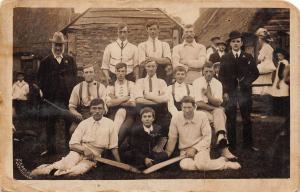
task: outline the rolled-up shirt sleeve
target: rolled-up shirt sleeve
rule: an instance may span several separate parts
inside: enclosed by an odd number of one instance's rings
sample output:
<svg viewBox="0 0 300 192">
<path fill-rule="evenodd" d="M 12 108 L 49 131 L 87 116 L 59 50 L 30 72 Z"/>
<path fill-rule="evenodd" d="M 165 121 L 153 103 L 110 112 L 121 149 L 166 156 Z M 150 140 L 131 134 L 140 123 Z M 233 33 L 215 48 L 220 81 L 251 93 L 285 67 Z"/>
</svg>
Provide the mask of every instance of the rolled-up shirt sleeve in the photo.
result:
<svg viewBox="0 0 300 192">
<path fill-rule="evenodd" d="M 110 45 L 106 46 L 106 48 L 105 48 L 103 56 L 101 69 L 109 70 L 110 60 L 110 46 L 108 46 Z"/>
<path fill-rule="evenodd" d="M 173 50 L 172 57 L 172 61 L 173 69 L 179 66 L 181 66 L 185 68 L 187 70 L 188 70 L 188 66 L 185 65 L 180 63 L 180 53 L 179 55 L 180 47 L 182 45 L 178 45 L 174 47 Z"/>
<path fill-rule="evenodd" d="M 139 98 L 143 98 L 144 97 L 143 90 L 143 81 L 142 79 L 138 79 L 135 86 L 135 92 L 134 90 L 135 95 L 135 99 Z"/>
<path fill-rule="evenodd" d="M 79 87 L 77 86 L 75 86 L 72 91 L 70 96 L 69 103 L 69 108 L 77 108 L 77 105 L 78 107 L 80 101 L 79 92 Z"/>
<path fill-rule="evenodd" d="M 82 123 L 79 123 L 78 127 L 77 127 L 72 135 L 72 136 L 69 142 L 69 145 L 76 144 L 81 144 L 84 133 L 84 129 L 86 126 L 85 127 L 84 122 L 80 122 Z"/>
<path fill-rule="evenodd" d="M 114 123 L 111 123 L 111 125 L 107 125 L 111 128 L 110 131 L 109 135 L 110 139 L 109 137 L 109 142 L 108 149 L 111 149 L 118 148 L 118 129 L 115 125 L 114 127 Z"/>
<path fill-rule="evenodd" d="M 172 58 L 171 53 L 171 52 L 169 44 L 166 42 L 162 42 L 163 44 L 162 43 L 163 48 L 163 52 L 162 55 L 163 53 L 162 57 L 167 58 L 169 58 L 171 61 L 171 56 Z"/>
</svg>

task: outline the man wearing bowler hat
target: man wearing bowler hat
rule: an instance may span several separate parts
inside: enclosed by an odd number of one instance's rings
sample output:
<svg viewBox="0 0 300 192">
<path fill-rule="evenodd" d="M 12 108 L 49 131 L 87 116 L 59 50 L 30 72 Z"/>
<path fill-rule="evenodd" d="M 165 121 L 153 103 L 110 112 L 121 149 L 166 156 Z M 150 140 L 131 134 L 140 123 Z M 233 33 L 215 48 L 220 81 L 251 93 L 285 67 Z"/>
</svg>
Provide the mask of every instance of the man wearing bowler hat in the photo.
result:
<svg viewBox="0 0 300 192">
<path fill-rule="evenodd" d="M 259 150 L 253 146 L 252 133 L 252 124 L 250 115 L 252 106 L 252 99 L 251 101 L 252 90 L 251 86 L 254 81 L 258 78 L 259 72 L 256 66 L 253 56 L 249 54 L 244 52 L 241 48 L 243 44 L 242 37 L 241 33 L 237 31 L 232 31 L 229 35 L 229 39 L 231 50 L 221 58 L 221 65 L 219 74 L 219 78 L 223 85 L 224 100 L 227 101 L 226 108 L 226 112 L 228 120 L 228 138 L 230 147 L 234 149 L 236 145 L 236 127 L 237 105 L 238 103 L 242 118 L 243 130 L 243 147 L 255 151 Z"/>
<path fill-rule="evenodd" d="M 72 90 L 76 82 L 77 69 L 76 64 L 74 60 L 71 56 L 64 54 L 64 44 L 67 42 L 61 32 L 55 32 L 52 39 L 49 40 L 52 42 L 52 53 L 44 58 L 41 62 L 38 72 L 37 77 L 39 86 L 43 94 L 44 98 L 58 106 L 64 109 L 68 109 L 68 103 L 70 96 Z M 70 138 L 69 129 L 71 122 L 63 116 L 62 116 L 60 112 L 49 105 L 45 104 L 44 107 L 44 114 L 46 118 L 47 150 L 41 154 L 53 154 L 56 152 L 55 145 L 55 123 L 59 118 L 63 118 L 65 121 L 65 139 L 67 145 Z"/>
</svg>

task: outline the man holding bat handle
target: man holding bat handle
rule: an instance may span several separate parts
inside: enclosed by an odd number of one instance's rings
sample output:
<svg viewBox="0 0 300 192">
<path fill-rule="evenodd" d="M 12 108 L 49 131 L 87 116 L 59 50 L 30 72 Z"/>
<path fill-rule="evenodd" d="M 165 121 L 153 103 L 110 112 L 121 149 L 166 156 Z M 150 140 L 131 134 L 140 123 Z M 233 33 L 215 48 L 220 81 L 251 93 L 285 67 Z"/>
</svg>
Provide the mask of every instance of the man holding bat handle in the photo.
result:
<svg viewBox="0 0 300 192">
<path fill-rule="evenodd" d="M 179 145 L 180 155 L 184 155 L 187 156 L 180 161 L 180 167 L 184 170 L 200 170 L 204 171 L 213 170 L 236 169 L 240 169 L 241 168 L 240 164 L 236 162 L 232 162 L 228 161 L 225 157 L 221 157 L 217 159 L 211 159 L 210 156 L 211 134 L 211 129 L 208 118 L 204 112 L 199 111 L 195 111 L 196 108 L 195 101 L 192 97 L 188 96 L 184 96 L 182 100 L 181 99 L 182 110 L 172 117 L 169 132 L 169 139 L 165 150 L 169 157 L 170 157 L 174 150 L 178 138 L 179 140 Z"/>
<path fill-rule="evenodd" d="M 45 175 L 52 174 L 57 176 L 62 175 L 75 176 L 83 174 L 90 170 L 92 168 L 96 166 L 95 157 L 100 157 L 102 152 L 106 149 L 111 150 L 114 157 L 117 162 L 120 162 L 120 159 L 118 149 L 118 135 L 115 131 L 113 121 L 103 116 L 105 109 L 105 105 L 103 100 L 97 98 L 90 101 L 90 110 L 92 117 L 84 120 L 80 123 L 74 132 L 69 143 L 70 151 L 68 155 L 64 157 L 60 160 L 52 164 L 45 164 L 38 167 L 31 172 L 31 176 Z"/>
</svg>

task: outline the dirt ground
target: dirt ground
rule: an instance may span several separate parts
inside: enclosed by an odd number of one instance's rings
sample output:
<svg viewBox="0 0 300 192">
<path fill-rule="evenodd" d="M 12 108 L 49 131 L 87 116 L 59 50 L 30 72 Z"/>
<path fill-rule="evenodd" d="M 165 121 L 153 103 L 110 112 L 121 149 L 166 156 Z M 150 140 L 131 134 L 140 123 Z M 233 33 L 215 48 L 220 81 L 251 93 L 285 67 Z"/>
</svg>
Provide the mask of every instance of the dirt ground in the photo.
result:
<svg viewBox="0 0 300 192">
<path fill-rule="evenodd" d="M 259 152 L 253 152 L 241 148 L 241 142 L 242 128 L 240 116 L 237 123 L 238 133 L 238 146 L 234 153 L 238 158 L 238 162 L 241 163 L 242 169 L 238 170 L 208 171 L 181 171 L 178 162 L 148 175 L 131 173 L 106 165 L 98 163 L 97 167 L 93 169 L 86 174 L 75 178 L 69 178 L 48 176 L 36 179 L 64 179 L 101 180 L 154 179 L 186 179 L 184 178 L 195 179 L 205 178 L 214 179 L 251 178 L 289 178 L 289 166 L 290 162 L 289 155 L 289 135 L 279 136 L 279 133 L 284 121 L 284 117 L 270 116 L 266 118 L 262 118 L 257 114 L 252 115 L 253 125 L 253 136 L 255 144 L 260 150 Z M 45 127 L 44 123 L 33 120 L 26 119 L 26 121 L 16 125 L 18 132 L 22 130 L 31 130 L 35 132 L 36 136 L 28 136 L 14 141 L 14 179 L 26 179 L 26 172 L 20 170 L 20 164 L 28 172 L 41 164 L 47 163 L 51 163 L 58 160 L 68 153 L 64 143 L 64 139 L 63 120 L 56 125 L 57 131 L 57 143 L 56 143 L 58 154 L 48 157 L 42 157 L 39 155 L 45 148 Z M 212 158 L 216 154 L 212 152 Z M 285 129 L 290 129 L 286 127 Z"/>
</svg>

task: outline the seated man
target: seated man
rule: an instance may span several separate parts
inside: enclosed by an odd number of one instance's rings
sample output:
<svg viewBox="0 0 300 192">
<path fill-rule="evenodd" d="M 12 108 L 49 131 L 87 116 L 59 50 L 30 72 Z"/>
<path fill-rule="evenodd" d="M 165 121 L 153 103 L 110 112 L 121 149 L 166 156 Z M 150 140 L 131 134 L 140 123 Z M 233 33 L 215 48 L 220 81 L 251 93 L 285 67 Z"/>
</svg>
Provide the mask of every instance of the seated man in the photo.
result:
<svg viewBox="0 0 300 192">
<path fill-rule="evenodd" d="M 222 94 L 223 96 L 222 90 L 223 90 L 221 82 L 213 77 L 214 73 L 213 64 L 211 63 L 206 63 L 203 67 L 203 76 L 197 79 L 193 82 L 193 86 L 195 95 L 195 99 L 197 107 L 197 109 L 203 111 L 207 114 L 209 121 L 213 123 L 214 130 L 217 138 L 216 144 L 221 151 L 221 155 L 228 159 L 232 159 L 236 158 L 228 149 L 227 145 L 226 132 L 226 116 L 224 110 L 221 106 L 223 101 Z"/>
<path fill-rule="evenodd" d="M 188 84 L 184 82 L 186 77 L 186 73 L 187 73 L 184 67 L 180 66 L 178 66 L 174 69 L 175 83 L 169 86 L 168 87 L 168 92 L 169 98 L 168 105 L 168 109 L 172 116 L 173 116 L 179 111 L 181 111 L 181 99 L 185 96 L 190 96 L 194 97 L 192 85 Z"/>
<path fill-rule="evenodd" d="M 205 113 L 200 111 L 195 111 L 196 106 L 193 98 L 189 96 L 185 96 L 182 100 L 182 111 L 173 116 L 171 121 L 169 133 L 169 139 L 165 151 L 169 157 L 170 157 L 174 150 L 178 139 L 179 139 L 179 145 L 178 145 L 181 155 L 186 155 L 186 157 L 180 161 L 180 167 L 184 170 L 200 170 L 204 171 L 213 170 L 236 169 L 242 168 L 238 162 L 233 162 L 227 161 L 227 159 L 223 157 L 216 159 L 211 159 L 210 156 L 211 132 L 211 128 L 207 117 Z"/>
<path fill-rule="evenodd" d="M 70 129 L 70 133 L 72 134 L 76 128 L 79 122 L 86 118 L 90 117 L 90 111 L 89 106 L 91 101 L 95 98 L 99 98 L 104 99 L 106 95 L 106 89 L 104 85 L 94 80 L 95 78 L 94 67 L 91 65 L 88 65 L 84 66 L 83 71 L 84 81 L 83 81 L 75 86 L 72 91 L 69 101 L 69 109 L 72 114 L 76 117 L 77 117 L 77 120 L 73 122 Z"/>
<path fill-rule="evenodd" d="M 90 110 L 92 117 L 84 120 L 79 124 L 77 128 L 73 134 L 69 143 L 70 150 L 69 154 L 61 159 L 61 160 L 49 165 L 47 164 L 42 165 L 32 171 L 31 174 L 33 176 L 53 174 L 56 176 L 60 175 L 75 176 L 80 175 L 85 173 L 92 168 L 96 166 L 96 162 L 94 160 L 94 156 L 101 156 L 102 152 L 106 149 L 110 149 L 116 161 L 120 161 L 118 149 L 118 141 L 117 134 L 113 125 L 113 121 L 103 116 L 105 109 L 105 105 L 103 100 L 97 98 L 90 101 Z M 96 154 L 93 152 L 97 152 Z"/>
<path fill-rule="evenodd" d="M 153 123 L 155 119 L 155 111 L 149 107 L 144 107 L 140 112 L 141 119 L 141 123 L 139 123 L 131 130 L 129 142 L 129 149 L 123 152 L 125 153 L 121 153 L 122 160 L 128 161 L 128 163 L 133 163 L 137 165 L 137 167 L 149 167 L 156 163 L 158 163 L 168 158 L 168 156 L 163 151 L 164 144 L 160 142 L 163 137 L 162 132 L 162 128 L 158 125 Z"/>
<path fill-rule="evenodd" d="M 115 124 L 118 129 L 119 137 L 119 145 L 121 145 L 125 138 L 129 130 L 133 124 L 135 119 L 134 118 L 136 113 L 135 110 L 136 103 L 135 105 L 134 89 L 135 85 L 133 82 L 126 79 L 127 69 L 127 65 L 124 63 L 118 63 L 115 67 L 116 72 L 115 73 L 117 79 L 112 86 L 108 86 L 107 89 L 106 103 L 109 108 L 107 116 L 111 119 L 113 119 Z"/>
<path fill-rule="evenodd" d="M 168 116 L 167 105 L 168 98 L 167 93 L 167 87 L 166 82 L 162 79 L 157 78 L 156 73 L 157 66 L 156 62 L 151 61 L 147 63 L 146 62 L 145 67 L 147 75 L 145 78 L 138 79 L 136 83 L 136 99 L 137 109 L 138 111 L 143 108 L 143 107 L 148 106 L 154 109 L 156 114 L 156 122 L 160 122 L 159 123 L 162 127 L 164 135 L 167 136 L 169 124 L 169 120 Z"/>
</svg>

